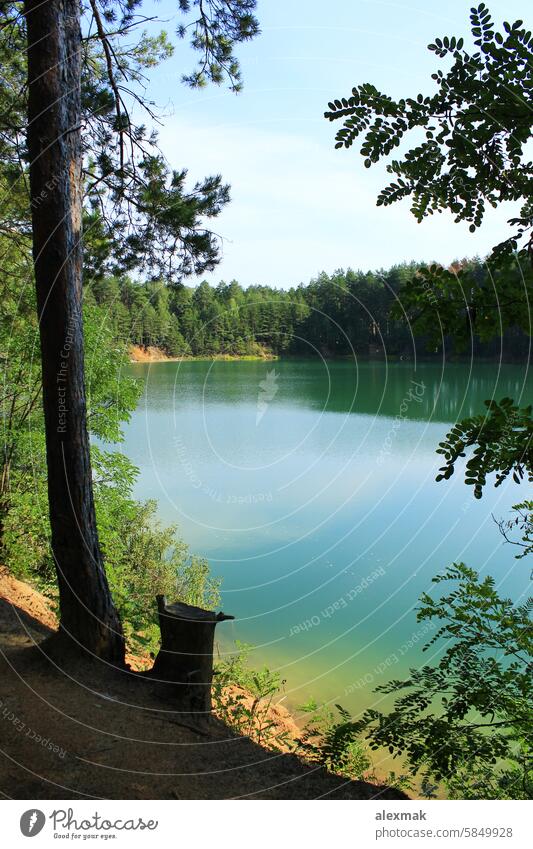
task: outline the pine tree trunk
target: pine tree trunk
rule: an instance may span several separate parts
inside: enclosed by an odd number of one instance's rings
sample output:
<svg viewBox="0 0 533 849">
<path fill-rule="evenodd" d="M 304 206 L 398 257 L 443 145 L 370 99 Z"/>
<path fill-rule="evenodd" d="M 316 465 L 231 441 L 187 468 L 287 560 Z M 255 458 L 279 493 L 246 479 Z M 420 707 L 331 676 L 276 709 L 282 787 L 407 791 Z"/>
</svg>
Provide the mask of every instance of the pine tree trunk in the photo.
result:
<svg viewBox="0 0 533 849">
<path fill-rule="evenodd" d="M 121 664 L 124 658 L 124 642 L 119 618 L 112 601 L 103 565 L 96 526 L 87 424 L 84 373 L 82 307 L 82 167 L 80 86 L 81 65 L 80 1 L 75 0 L 24 0 L 28 35 L 28 138 L 35 274 L 41 347 L 51 543 L 59 584 L 61 618 L 60 633 L 61 637 L 99 657 Z"/>
</svg>

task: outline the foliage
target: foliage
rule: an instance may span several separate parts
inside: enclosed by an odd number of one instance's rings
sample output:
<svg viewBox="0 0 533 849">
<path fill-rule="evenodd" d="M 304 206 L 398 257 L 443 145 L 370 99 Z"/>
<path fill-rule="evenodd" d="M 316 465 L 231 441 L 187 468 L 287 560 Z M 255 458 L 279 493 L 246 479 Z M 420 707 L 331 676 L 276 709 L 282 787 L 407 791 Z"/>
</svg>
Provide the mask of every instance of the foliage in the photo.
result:
<svg viewBox="0 0 533 849">
<path fill-rule="evenodd" d="M 155 107 L 145 96 L 147 71 L 173 55 L 173 44 L 165 30 L 150 35 L 145 27 L 156 19 L 143 13 L 143 0 L 90 0 L 82 5 L 82 93 L 85 203 L 84 240 L 86 277 L 137 270 L 149 275 L 165 274 L 169 280 L 214 269 L 219 259 L 220 239 L 207 225 L 229 201 L 229 188 L 217 174 L 189 185 L 185 168 L 170 170 L 159 148 L 157 133 L 137 119 L 144 113 L 152 125 L 159 122 Z M 254 12 L 256 0 L 178 0 L 177 5 L 181 18 L 176 34 L 180 39 L 188 35 L 191 49 L 200 54 L 198 70 L 182 78 L 187 85 L 197 86 L 227 80 L 233 92 L 242 88 L 239 64 L 235 54 L 236 45 L 254 38 L 259 31 Z M 5 71 L 0 82 L 0 160 L 7 166 L 12 187 L 17 186 L 27 195 L 24 228 L 28 230 L 28 160 L 25 138 L 26 95 L 26 23 L 20 1 L 2 3 L 3 20 L 0 32 L 0 58 L 5 59 Z"/>
<path fill-rule="evenodd" d="M 475 339 L 487 342 L 494 338 L 499 339 L 507 331 L 531 335 L 531 315 L 527 305 L 531 302 L 533 278 L 531 266 L 521 261 L 519 256 L 473 264 L 454 261 L 448 269 L 436 264 L 420 267 L 414 276 L 405 283 L 398 300 L 390 309 L 395 318 L 406 317 L 415 333 L 426 335 L 433 345 L 441 348 L 446 337 L 453 339 L 454 348 L 460 352 L 468 350 L 475 354 Z"/>
<path fill-rule="evenodd" d="M 54 567 L 49 545 L 49 533 L 48 508 L 46 484 L 44 477 L 44 436 L 38 439 L 40 450 L 31 453 L 25 452 L 25 459 L 29 466 L 33 456 L 39 461 L 39 468 L 28 469 L 16 465 L 20 455 L 15 460 L 10 472 L 9 490 L 5 493 L 2 512 L 2 537 L 1 554 L 3 562 L 9 570 L 19 578 L 37 583 L 40 589 L 47 593 L 54 592 L 56 587 Z M 36 448 L 37 439 L 33 438 L 33 448 Z"/>
<path fill-rule="evenodd" d="M 531 405 L 523 409 L 519 409 L 510 398 L 504 398 L 498 403 L 494 401 L 485 401 L 488 413 L 463 420 L 455 425 L 436 451 L 444 456 L 446 463 L 440 470 L 437 480 L 449 479 L 454 472 L 457 461 L 466 456 L 466 449 L 475 445 L 472 455 L 466 464 L 465 482 L 474 487 L 475 498 L 481 498 L 487 475 L 496 471 L 496 486 L 500 486 L 511 473 L 516 483 L 520 482 L 526 474 L 529 481 L 533 481 L 533 421 L 531 417 Z"/>
<path fill-rule="evenodd" d="M 5 564 L 22 576 L 34 575 L 46 582 L 52 581 L 50 553 L 48 549 L 48 512 L 46 504 L 46 478 L 44 424 L 41 403 L 41 376 L 37 351 L 38 347 L 37 320 L 33 310 L 34 300 L 33 288 L 22 286 L 22 297 L 28 299 L 28 310 L 19 309 L 16 293 L 21 281 L 13 277 L 13 294 L 10 298 L 11 276 L 3 272 L 5 298 L 0 306 L 1 326 L 7 332 L 1 338 L 5 358 L 3 364 L 3 390 L 0 405 L 3 415 L 3 454 L 2 497 L 0 512 L 4 534 L 2 542 Z M 122 373 L 127 360 L 126 347 L 116 339 L 106 325 L 104 312 L 96 306 L 87 306 L 84 313 L 87 368 L 88 421 L 91 434 L 103 440 L 116 441 L 121 438 L 120 426 L 135 408 L 140 392 L 139 384 Z M 107 473 L 112 476 L 114 470 L 110 467 Z"/>
<path fill-rule="evenodd" d="M 115 272 L 137 270 L 156 276 L 164 273 L 168 280 L 213 269 L 219 258 L 220 240 L 207 224 L 229 201 L 229 192 L 220 175 L 212 175 L 188 187 L 186 169 L 170 171 L 159 149 L 157 134 L 134 120 L 134 116 L 143 110 L 153 125 L 158 117 L 144 95 L 145 70 L 165 61 L 174 51 L 166 30 L 149 37 L 143 26 L 148 20 L 143 13 L 143 0 L 89 0 L 85 20 L 87 31 L 82 89 L 85 108 L 85 127 L 87 210 L 104 241 L 100 241 L 98 261 L 92 265 L 96 274 L 106 268 Z M 194 87 L 210 81 L 219 84 L 227 79 L 232 90 L 239 91 L 242 86 L 235 46 L 258 35 L 258 23 L 254 16 L 255 0 L 178 0 L 177 7 L 182 16 L 177 28 L 177 38 L 189 37 L 190 47 L 200 56 L 197 71 L 182 76 L 183 82 Z"/>
<path fill-rule="evenodd" d="M 184 39 L 188 30 L 192 32 L 191 45 L 202 54 L 197 70 L 193 74 L 184 76 L 183 81 L 193 87 L 204 87 L 208 81 L 219 84 L 227 77 L 230 81 L 231 91 L 238 92 L 243 86 L 238 62 L 233 52 L 233 45 L 251 39 L 259 33 L 258 22 L 253 13 L 256 6 L 256 0 L 230 0 L 226 2 L 196 0 L 192 3 L 188 0 L 179 0 L 180 9 L 184 12 L 189 12 L 192 6 L 199 8 L 198 17 L 188 24 L 181 24 L 178 29 L 178 35 Z"/>
<path fill-rule="evenodd" d="M 354 779 L 360 779 L 370 770 L 371 761 L 350 721 L 350 716 L 340 705 L 336 705 L 340 720 L 331 709 L 325 706 L 319 706 L 313 698 L 298 709 L 303 712 L 311 714 L 311 718 L 306 724 L 299 741 L 303 752 L 309 761 L 322 764 L 332 772 Z"/>
<path fill-rule="evenodd" d="M 528 500 L 513 506 L 514 518 L 506 521 L 501 520 L 498 523 L 499 528 L 506 541 L 522 548 L 522 552 L 516 554 L 516 558 L 520 559 L 532 553 L 533 551 L 533 502 Z M 518 528 L 522 532 L 521 540 L 511 539 L 510 534 Z"/>
<path fill-rule="evenodd" d="M 409 776 L 391 771 L 383 780 L 376 775 L 366 744 L 360 737 L 360 732 L 350 720 L 350 716 L 340 705 L 336 705 L 336 712 L 312 699 L 297 709 L 311 716 L 296 739 L 286 730 L 281 729 L 272 711 L 274 696 L 282 690 L 285 681 L 280 680 L 279 674 L 265 667 L 258 670 L 250 667 L 249 660 L 253 646 L 236 641 L 236 649 L 216 662 L 213 689 L 213 700 L 215 712 L 228 726 L 274 752 L 291 750 L 305 758 L 308 762 L 322 765 L 331 772 L 350 780 L 365 780 L 405 790 L 413 789 Z"/>
<path fill-rule="evenodd" d="M 409 776 L 391 771 L 382 779 L 376 775 L 367 744 L 361 739 L 359 730 L 351 720 L 348 712 L 341 705 L 335 705 L 336 712 L 312 699 L 298 709 L 312 716 L 306 724 L 298 741 L 299 749 L 310 762 L 321 764 L 333 773 L 352 780 L 366 780 L 404 790 L 413 789 Z"/>
<path fill-rule="evenodd" d="M 482 3 L 471 11 L 471 29 L 476 51 L 466 52 L 463 38 L 443 37 L 427 47 L 440 59 L 452 58 L 452 65 L 446 74 L 440 69 L 431 76 L 437 86 L 437 93 L 394 100 L 367 83 L 353 88 L 351 97 L 331 102 L 325 116 L 330 120 L 344 119 L 343 127 L 337 133 L 337 147 L 350 147 L 358 136 L 363 135 L 361 150 L 367 168 L 395 151 L 406 134 L 417 131 L 425 136 L 425 140 L 407 152 L 404 157 L 388 163 L 387 170 L 397 178 L 379 194 L 378 205 L 389 205 L 404 197 L 412 197 L 412 211 L 418 221 L 435 211 L 450 210 L 458 221 L 468 221 L 473 232 L 481 225 L 488 204 L 494 207 L 503 201 L 525 200 L 518 218 L 510 220 L 516 232 L 495 249 L 497 254 L 509 254 L 518 249 L 520 240 L 533 228 L 533 212 L 530 201 L 533 184 L 533 165 L 524 155 L 533 122 L 529 101 L 533 72 L 531 62 L 532 36 L 520 20 L 503 24 L 503 32 L 496 31 L 487 7 Z"/>
<path fill-rule="evenodd" d="M 29 258 L 26 245 L 0 234 L 0 254 L 2 261 L 0 265 L 0 361 L 2 372 L 2 389 L 0 399 L 0 411 L 2 418 L 2 438 L 1 442 L 2 472 L 0 491 L 0 514 L 5 508 L 12 473 L 18 461 L 16 455 L 20 454 L 20 464 L 27 472 L 31 471 L 31 430 L 34 421 L 40 418 L 41 371 L 36 348 L 36 320 L 34 310 L 34 293 L 32 288 L 25 284 L 29 271 Z"/>
<path fill-rule="evenodd" d="M 247 663 L 253 646 L 237 641 L 235 651 L 218 660 L 215 666 L 212 694 L 215 713 L 228 725 L 238 733 L 273 751 L 282 751 L 295 747 L 286 728 L 281 730 L 272 713 L 273 698 L 282 688 L 285 682 L 281 680 L 279 674 L 265 667 L 258 670 L 251 669 Z"/>
<path fill-rule="evenodd" d="M 417 620 L 438 620 L 439 628 L 426 647 L 442 643 L 439 663 L 412 670 L 407 681 L 394 680 L 376 690 L 396 696 L 394 707 L 387 715 L 373 709 L 366 711 L 361 720 L 352 724 L 352 732 L 365 732 L 372 748 L 387 748 L 395 757 L 405 755 L 413 774 L 423 771 L 427 784 L 432 779 L 443 782 L 452 798 L 529 798 L 533 790 L 531 767 L 532 629 L 531 614 L 533 599 L 519 606 L 498 595 L 493 577 L 479 578 L 477 573 L 460 562 L 432 580 L 436 583 L 452 582 L 452 589 L 437 599 L 423 593 Z"/>
</svg>

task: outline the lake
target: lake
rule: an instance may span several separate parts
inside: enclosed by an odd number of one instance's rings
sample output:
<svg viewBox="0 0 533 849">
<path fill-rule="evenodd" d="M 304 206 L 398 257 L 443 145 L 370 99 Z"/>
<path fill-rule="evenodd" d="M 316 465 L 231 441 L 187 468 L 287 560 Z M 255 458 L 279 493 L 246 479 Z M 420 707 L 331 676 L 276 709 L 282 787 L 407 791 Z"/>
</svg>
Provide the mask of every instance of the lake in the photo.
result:
<svg viewBox="0 0 533 849">
<path fill-rule="evenodd" d="M 340 703 L 354 713 L 383 701 L 373 688 L 389 679 L 402 677 L 411 666 L 436 657 L 436 648 L 422 654 L 422 646 L 433 633 L 416 622 L 415 608 L 419 594 L 432 588 L 431 577 L 454 561 L 463 561 L 484 574 L 493 574 L 502 593 L 519 600 L 529 589 L 529 569 L 515 557 L 516 548 L 505 544 L 492 517 L 507 517 L 510 506 L 525 497 L 525 488 L 510 482 L 499 488 L 487 487 L 483 499 L 477 502 L 458 471 L 449 482 L 434 482 L 440 459 L 434 450 L 453 421 L 484 410 L 483 400 L 508 395 L 525 404 L 532 398 L 532 380 L 524 366 L 325 361 L 313 361 L 153 363 L 131 365 L 129 373 L 146 381 L 144 396 L 126 429 L 122 449 L 140 469 L 136 497 L 158 499 L 161 520 L 177 524 L 191 551 L 209 559 L 213 574 L 223 577 L 223 610 L 237 618 L 217 628 L 222 653 L 231 649 L 234 639 L 255 644 L 251 661 L 278 669 L 284 678 L 287 703 L 294 708 L 309 698 Z"/>
</svg>

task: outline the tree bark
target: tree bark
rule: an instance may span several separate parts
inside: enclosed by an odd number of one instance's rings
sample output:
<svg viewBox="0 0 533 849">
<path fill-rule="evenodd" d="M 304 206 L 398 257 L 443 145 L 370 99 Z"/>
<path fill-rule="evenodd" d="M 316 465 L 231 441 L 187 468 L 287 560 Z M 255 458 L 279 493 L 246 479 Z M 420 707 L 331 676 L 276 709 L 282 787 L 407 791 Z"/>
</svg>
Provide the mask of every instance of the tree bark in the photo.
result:
<svg viewBox="0 0 533 849">
<path fill-rule="evenodd" d="M 181 704 L 186 704 L 191 713 L 205 717 L 211 713 L 211 690 L 213 674 L 213 656 L 215 627 L 220 622 L 233 619 L 233 616 L 206 610 L 198 607 L 178 602 L 168 606 L 165 596 L 159 595 L 157 599 L 161 636 L 161 647 L 150 674 L 161 682 L 178 684 L 177 693 Z"/>
<path fill-rule="evenodd" d="M 68 637 L 71 644 L 119 665 L 124 662 L 124 641 L 120 621 L 110 594 L 98 540 L 93 496 L 85 394 L 82 309 L 82 231 L 81 58 L 80 1 L 72 0 L 25 0 L 24 10 L 28 37 L 28 87 L 29 95 L 27 140 L 30 160 L 30 187 L 33 233 L 33 248 L 41 349 L 51 543 L 58 578 L 61 616 L 60 637 Z"/>
</svg>

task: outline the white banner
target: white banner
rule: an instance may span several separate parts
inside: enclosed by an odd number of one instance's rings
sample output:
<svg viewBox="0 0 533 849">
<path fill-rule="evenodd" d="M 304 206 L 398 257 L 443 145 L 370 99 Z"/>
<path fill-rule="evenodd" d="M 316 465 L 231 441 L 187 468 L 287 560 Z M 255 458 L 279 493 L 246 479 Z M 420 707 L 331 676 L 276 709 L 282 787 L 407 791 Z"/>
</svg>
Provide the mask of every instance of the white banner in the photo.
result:
<svg viewBox="0 0 533 849">
<path fill-rule="evenodd" d="M 252 849 L 291 849 L 295 846 L 365 849 L 369 846 L 410 847 L 520 847 L 531 846 L 531 803 L 508 801 L 452 801 L 401 802 L 339 801 L 332 805 L 324 801 L 167 801 L 158 800 L 103 801 L 42 800 L 34 803 L 27 801 L 4 801 L 0 809 L 2 822 L 1 845 L 8 849 L 30 845 L 36 849 L 67 844 L 127 847 L 188 847 L 226 849 L 247 845 Z"/>
</svg>

